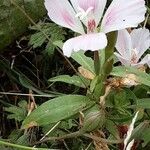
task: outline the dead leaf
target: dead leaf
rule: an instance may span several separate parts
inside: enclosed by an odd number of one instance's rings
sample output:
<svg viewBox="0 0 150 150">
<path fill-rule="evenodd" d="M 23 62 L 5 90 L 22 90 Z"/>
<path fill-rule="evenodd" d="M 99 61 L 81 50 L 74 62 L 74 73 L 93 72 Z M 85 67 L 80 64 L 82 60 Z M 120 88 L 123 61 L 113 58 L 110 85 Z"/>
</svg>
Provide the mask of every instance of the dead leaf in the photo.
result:
<svg viewBox="0 0 150 150">
<path fill-rule="evenodd" d="M 93 73 L 86 69 L 81 66 L 81 67 L 78 68 L 79 73 L 85 78 L 91 80 L 93 80 L 95 76 Z"/>
</svg>

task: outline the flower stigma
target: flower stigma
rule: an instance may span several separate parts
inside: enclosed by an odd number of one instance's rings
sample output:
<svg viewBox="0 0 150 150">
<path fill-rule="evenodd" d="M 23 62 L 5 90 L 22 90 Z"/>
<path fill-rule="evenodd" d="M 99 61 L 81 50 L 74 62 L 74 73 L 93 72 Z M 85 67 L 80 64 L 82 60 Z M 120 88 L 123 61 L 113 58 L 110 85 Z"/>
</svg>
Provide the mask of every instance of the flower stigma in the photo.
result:
<svg viewBox="0 0 150 150">
<path fill-rule="evenodd" d="M 79 7 L 78 8 L 79 12 L 75 15 L 75 17 L 79 17 L 81 21 L 82 20 L 86 18 L 87 18 L 88 14 L 94 9 L 92 6 L 90 7 L 85 11 L 83 8 Z"/>
</svg>

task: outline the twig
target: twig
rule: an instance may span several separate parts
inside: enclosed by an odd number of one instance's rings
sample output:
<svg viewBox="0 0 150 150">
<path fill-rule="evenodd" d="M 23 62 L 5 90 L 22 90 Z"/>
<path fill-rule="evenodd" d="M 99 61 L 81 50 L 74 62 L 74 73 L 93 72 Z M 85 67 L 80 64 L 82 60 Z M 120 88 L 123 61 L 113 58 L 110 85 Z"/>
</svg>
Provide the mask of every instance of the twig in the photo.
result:
<svg viewBox="0 0 150 150">
<path fill-rule="evenodd" d="M 11 95 L 24 96 L 31 96 L 31 94 L 18 93 L 6 92 L 0 92 L 0 94 L 5 95 Z M 56 96 L 48 95 L 44 95 L 32 94 L 32 96 L 37 97 L 54 97 Z"/>
<path fill-rule="evenodd" d="M 144 28 L 145 28 L 149 17 L 149 15 L 148 13 L 145 19 L 145 21 L 143 27 Z"/>
<path fill-rule="evenodd" d="M 65 141 L 64 139 L 63 141 L 64 145 L 66 149 L 66 150 L 70 150 L 68 146 Z"/>
<path fill-rule="evenodd" d="M 57 137 L 49 137 L 42 140 L 34 143 L 34 145 L 40 144 L 45 142 L 58 140 L 62 140 L 70 138 L 75 138 L 80 136 L 84 136 L 92 139 L 96 141 L 100 141 L 104 142 L 108 144 L 116 144 L 121 143 L 124 141 L 122 139 L 118 140 L 109 140 L 102 138 L 92 135 L 85 133 L 85 134 L 79 131 L 75 132 L 72 133 L 68 134 L 67 134 L 63 136 Z"/>
<path fill-rule="evenodd" d="M 27 147 L 27 146 L 23 146 L 23 145 L 17 145 L 17 144 L 13 144 L 13 143 L 5 142 L 5 141 L 0 141 L 0 145 L 4 145 L 8 147 L 9 146 L 9 147 L 13 147 L 18 149 L 24 149 L 24 150 L 56 150 L 56 149 L 47 149 L 47 148 L 33 148 L 33 147 Z M 57 150 L 58 150 L 58 149 Z"/>
<path fill-rule="evenodd" d="M 91 142 L 85 150 L 88 150 L 92 144 L 94 142 Z"/>
<path fill-rule="evenodd" d="M 49 137 L 37 142 L 33 143 L 35 145 L 46 142 L 50 141 L 61 140 L 65 139 L 78 137 L 84 135 L 79 131 L 75 132 L 72 133 L 68 134 L 67 134 L 63 136 L 57 137 Z"/>
<path fill-rule="evenodd" d="M 41 141 L 48 135 L 59 125 L 61 121 L 57 122 L 45 135 L 39 140 Z"/>
</svg>

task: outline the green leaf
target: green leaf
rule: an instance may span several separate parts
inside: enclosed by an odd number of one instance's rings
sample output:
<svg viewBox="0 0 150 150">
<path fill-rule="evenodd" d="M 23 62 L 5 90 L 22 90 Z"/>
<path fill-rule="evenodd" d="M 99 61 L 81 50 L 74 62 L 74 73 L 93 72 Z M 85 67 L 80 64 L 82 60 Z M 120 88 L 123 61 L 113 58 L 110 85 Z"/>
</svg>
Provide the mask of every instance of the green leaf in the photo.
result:
<svg viewBox="0 0 150 150">
<path fill-rule="evenodd" d="M 10 119 L 14 119 L 18 121 L 20 121 L 24 120 L 27 114 L 27 102 L 25 101 L 21 101 L 18 103 L 19 107 L 15 106 L 7 107 L 5 107 L 5 111 L 9 112 L 10 113 L 12 114 L 8 114 L 8 118 Z"/>
<path fill-rule="evenodd" d="M 22 128 L 28 128 L 34 126 L 38 126 L 45 125 L 57 122 L 61 120 L 67 119 L 68 118 L 76 114 L 80 111 L 86 109 L 91 106 L 94 102 L 91 102 L 88 97 L 79 95 L 66 95 L 68 96 L 64 96 L 56 98 L 55 98 L 44 103 L 31 113 L 24 121 L 22 125 Z"/>
<path fill-rule="evenodd" d="M 130 115 L 126 116 L 128 115 L 124 116 L 120 117 L 122 116 L 110 116 L 110 118 L 109 119 L 115 122 L 122 123 L 126 122 L 132 119 L 134 117 L 132 116 L 128 116 Z"/>
<path fill-rule="evenodd" d="M 54 54 L 55 46 L 54 44 L 53 46 L 53 44 L 50 40 L 46 46 L 46 50 L 45 48 L 46 53 L 50 56 Z"/>
<path fill-rule="evenodd" d="M 22 74 L 19 75 L 19 80 L 22 85 L 27 88 L 34 91 L 39 94 L 41 95 L 45 95 L 45 97 L 54 97 L 57 96 L 53 93 L 47 93 L 43 92 L 37 88 L 35 84 L 29 79 L 24 75 Z"/>
<path fill-rule="evenodd" d="M 70 84 L 72 84 L 79 87 L 85 88 L 87 88 L 85 87 L 89 85 L 89 81 L 82 77 L 77 76 L 75 75 L 71 77 L 72 76 L 66 75 L 62 75 L 54 77 L 48 80 L 51 82 L 64 82 Z M 83 84 L 84 81 L 85 84 Z"/>
<path fill-rule="evenodd" d="M 30 143 L 29 141 L 30 137 L 29 133 L 25 133 L 27 134 L 24 134 L 17 139 L 16 144 L 24 145 L 24 146 L 28 145 L 29 147 Z"/>
<path fill-rule="evenodd" d="M 146 128 L 143 132 L 142 130 L 141 139 L 145 142 L 141 145 L 144 147 L 150 142 L 150 128 Z"/>
<path fill-rule="evenodd" d="M 84 66 L 82 67 L 90 71 L 94 74 L 94 60 L 93 62 L 92 58 L 85 56 L 84 52 L 82 51 L 78 51 L 80 52 L 74 52 L 71 56 L 72 58 L 82 66 Z"/>
<path fill-rule="evenodd" d="M 137 99 L 137 103 L 136 106 L 140 108 L 146 109 L 150 109 L 150 98 L 145 98 L 141 99 Z"/>
<path fill-rule="evenodd" d="M 23 34 L 28 28 L 29 24 L 31 24 L 31 23 L 27 17 L 15 6 L 12 4 L 10 0 L 0 0 L 0 40 L 0 50 L 1 50 L 7 46 L 17 38 Z M 31 18 L 36 22 L 46 14 L 46 10 L 44 6 L 44 0 L 14 0 L 17 5 L 24 10 L 27 14 Z"/>
<path fill-rule="evenodd" d="M 143 122 L 142 122 L 133 130 L 130 140 L 127 142 L 131 142 L 133 138 L 134 139 L 142 139 L 143 137 L 143 131 L 147 130 L 149 125 L 149 121 L 145 121 Z M 147 134 L 147 133 L 146 132 L 146 134 Z"/>
<path fill-rule="evenodd" d="M 38 32 L 38 33 L 33 34 L 30 39 L 29 44 L 34 46 L 32 47 L 35 48 L 39 47 L 44 43 L 46 39 L 45 34 L 44 36 L 42 32 Z"/>
<path fill-rule="evenodd" d="M 23 133 L 23 131 L 19 129 L 14 129 L 10 134 L 8 137 L 8 139 L 10 139 L 13 143 L 17 141 L 17 140 Z"/>
<path fill-rule="evenodd" d="M 115 107 L 119 107 L 119 108 L 127 106 L 129 103 L 128 98 L 126 94 L 125 90 L 121 90 L 119 91 L 115 91 L 114 94 L 114 103 Z"/>
<path fill-rule="evenodd" d="M 109 132 L 110 134 L 109 139 L 112 139 L 116 140 L 119 136 L 119 132 L 116 124 L 114 124 L 116 123 L 110 120 L 106 120 L 105 127 Z"/>
<path fill-rule="evenodd" d="M 136 81 L 140 83 L 145 85 L 150 86 L 150 75 L 137 69 L 133 67 L 120 66 L 118 67 L 114 67 L 112 73 L 111 71 L 111 75 L 121 77 L 125 77 L 129 74 L 134 74 L 136 78 Z"/>
<path fill-rule="evenodd" d="M 60 40 L 56 41 L 54 41 L 53 44 L 61 49 L 63 48 L 63 42 Z"/>
<path fill-rule="evenodd" d="M 89 132 L 95 130 L 99 128 L 102 128 L 103 124 L 104 126 L 105 118 L 105 112 L 101 109 L 102 110 L 98 109 L 100 110 L 92 110 L 86 115 L 84 119 L 83 126 L 81 129 L 81 133 L 82 131 L 85 132 Z"/>
<path fill-rule="evenodd" d="M 29 27 L 31 28 L 29 29 L 36 30 L 38 31 L 34 34 L 32 34 L 29 42 L 30 45 L 33 45 L 33 48 L 36 48 L 42 46 L 45 42 L 46 44 L 47 43 L 47 44 L 46 47 L 46 52 L 50 55 L 52 55 L 57 45 L 57 42 L 60 41 L 64 40 L 65 38 L 64 36 L 66 33 L 62 28 L 53 23 L 41 23 L 41 22 L 37 25 L 39 26 L 41 30 L 40 31 L 36 29 L 36 26 Z M 48 39 L 47 38 L 48 37 L 49 39 L 48 44 L 47 42 Z M 47 35 L 46 38 L 45 33 Z"/>
</svg>

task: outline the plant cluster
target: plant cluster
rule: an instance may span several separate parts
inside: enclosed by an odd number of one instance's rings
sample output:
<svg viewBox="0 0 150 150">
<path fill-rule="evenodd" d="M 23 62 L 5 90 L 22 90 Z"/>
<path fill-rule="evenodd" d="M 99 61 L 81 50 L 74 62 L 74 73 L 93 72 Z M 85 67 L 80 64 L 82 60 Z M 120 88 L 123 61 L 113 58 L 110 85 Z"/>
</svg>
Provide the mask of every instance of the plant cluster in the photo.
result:
<svg viewBox="0 0 150 150">
<path fill-rule="evenodd" d="M 29 94 L 21 94 L 21 97 L 28 96 L 28 101 L 26 98 L 16 103 L 16 105 L 1 101 L 5 107 L 4 109 L 7 114 L 7 119 L 14 119 L 17 128 L 13 130 L 6 139 L 0 139 L 1 148 L 6 150 L 8 146 L 18 149 L 44 149 L 60 149 L 75 150 L 79 149 L 92 150 L 134 150 L 149 149 L 150 137 L 150 75 L 150 56 L 149 52 L 150 42 L 150 33 L 148 28 L 149 14 L 149 9 L 145 0 L 114 0 L 110 2 L 106 0 L 45 0 L 44 5 L 47 11 L 49 17 L 55 24 L 46 20 L 40 22 L 29 28 L 35 33 L 30 35 L 28 44 L 33 47 L 33 52 L 25 50 L 20 52 L 18 56 L 24 57 L 24 52 L 35 56 L 35 66 L 30 61 L 27 66 L 23 65 L 27 70 L 25 71 L 20 68 L 15 66 L 13 61 L 10 66 L 5 59 L 0 60 L 1 71 L 8 76 L 18 91 L 18 87 L 23 86 L 27 89 Z M 67 28 L 63 30 L 60 26 Z M 44 49 L 41 55 L 40 50 Z M 6 94 L 16 94 L 10 92 Z M 40 53 L 41 57 L 36 56 Z M 31 64 L 32 69 L 28 68 Z M 34 75 L 36 71 L 36 80 Z M 76 32 L 75 35 L 72 31 Z M 22 41 L 28 41 L 27 39 Z"/>
</svg>

